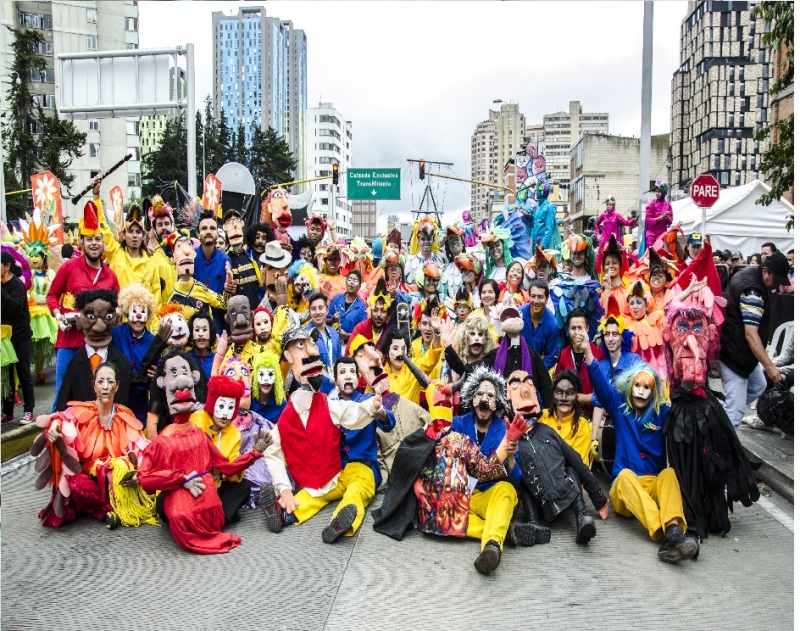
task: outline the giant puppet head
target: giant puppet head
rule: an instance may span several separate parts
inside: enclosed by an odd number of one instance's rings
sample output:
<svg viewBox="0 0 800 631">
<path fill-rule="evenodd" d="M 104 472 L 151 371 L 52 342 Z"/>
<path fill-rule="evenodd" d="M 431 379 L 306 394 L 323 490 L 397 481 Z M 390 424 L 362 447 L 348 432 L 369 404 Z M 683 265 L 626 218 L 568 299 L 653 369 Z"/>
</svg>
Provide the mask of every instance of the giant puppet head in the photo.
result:
<svg viewBox="0 0 800 631">
<path fill-rule="evenodd" d="M 453 416 L 453 396 L 451 384 L 446 384 L 440 381 L 435 380 L 430 382 L 425 391 L 429 409 L 429 413 L 432 421 L 445 421 L 451 424 Z"/>
<path fill-rule="evenodd" d="M 253 313 L 250 307 L 249 299 L 243 295 L 237 295 L 228 299 L 227 303 L 225 319 L 230 328 L 230 332 L 231 338 L 236 345 L 243 346 L 252 339 L 253 333 Z"/>
<path fill-rule="evenodd" d="M 112 329 L 117 321 L 116 309 L 118 305 L 116 292 L 107 289 L 86 290 L 77 294 L 75 298 L 75 306 L 79 311 L 77 319 L 77 327 L 83 331 L 86 345 L 96 349 L 110 346 L 112 339 Z"/>
<path fill-rule="evenodd" d="M 513 371 L 509 377 L 507 383 L 507 391 L 512 413 L 521 415 L 526 418 L 537 417 L 540 415 L 541 411 L 536 389 L 531 375 L 521 370 Z"/>
<path fill-rule="evenodd" d="M 506 298 L 498 307 L 501 330 L 507 335 L 512 338 L 516 338 L 520 333 L 524 327 L 524 323 L 519 310 L 515 303 L 513 298 L 510 294 L 506 294 Z"/>
<path fill-rule="evenodd" d="M 244 224 L 239 211 L 232 209 L 226 211 L 223 220 L 223 228 L 226 234 L 227 239 L 230 246 L 235 252 L 240 252 L 243 246 Z"/>
<path fill-rule="evenodd" d="M 140 335 L 144 330 L 149 318 L 154 315 L 156 306 L 155 298 L 148 288 L 139 283 L 132 283 L 123 287 L 119 293 L 118 300 L 121 314 L 127 317 L 128 324 L 133 332 Z"/>
<path fill-rule="evenodd" d="M 436 233 L 438 229 L 438 224 L 436 219 L 426 215 L 414 223 L 410 245 L 410 252 L 413 257 L 419 252 L 424 259 L 430 258 L 433 252 L 438 252 L 438 242 Z"/>
<path fill-rule="evenodd" d="M 251 369 L 249 364 L 238 355 L 234 354 L 223 362 L 219 374 L 242 384 L 243 390 L 239 396 L 240 400 L 237 403 L 237 415 L 239 407 L 246 410 L 250 409 L 252 400 L 251 381 Z M 209 382 L 209 397 L 210 395 L 210 389 L 213 378 Z"/>
<path fill-rule="evenodd" d="M 182 306 L 176 303 L 167 303 L 161 305 L 156 313 L 162 322 L 166 320 L 172 325 L 172 333 L 168 341 L 169 348 L 183 348 L 188 342 L 190 334 L 187 320 Z"/>
<path fill-rule="evenodd" d="M 212 423 L 217 431 L 221 430 L 232 422 L 239 414 L 240 403 L 245 392 L 245 386 L 239 381 L 227 376 L 212 376 L 208 383 L 208 389 L 204 409 L 212 419 Z"/>
<path fill-rule="evenodd" d="M 251 392 L 257 392 L 260 399 L 265 400 L 273 393 L 277 405 L 281 405 L 285 399 L 284 387 L 282 375 L 278 358 L 272 352 L 263 352 L 258 354 L 253 358 L 252 367 L 252 373 Z"/>
<path fill-rule="evenodd" d="M 668 343 L 665 349 L 669 382 L 672 387 L 683 385 L 686 389 L 703 388 L 706 382 L 706 375 L 709 362 L 715 355 L 719 345 L 717 334 L 717 328 L 703 309 L 692 307 L 686 304 L 671 302 L 666 309 L 666 321 L 663 333 L 664 340 Z"/>
<path fill-rule="evenodd" d="M 317 335 L 317 329 L 306 330 L 294 316 L 282 336 L 282 358 L 288 362 L 294 377 L 302 386 L 306 386 L 317 393 L 322 385 L 323 377 L 323 366 L 316 343 Z"/>
<path fill-rule="evenodd" d="M 172 259 L 175 265 L 178 277 L 184 279 L 194 277 L 196 252 L 189 237 L 181 232 L 177 231 L 168 235 L 166 242 L 172 253 Z"/>
<path fill-rule="evenodd" d="M 292 261 L 291 247 L 287 246 L 288 250 L 283 248 L 282 244 L 278 240 L 269 242 L 265 245 L 264 252 L 259 259 L 264 265 L 265 286 L 268 294 L 274 294 L 276 290 L 275 284 L 277 280 L 286 280 L 289 266 Z"/>
<path fill-rule="evenodd" d="M 371 388 L 381 388 L 387 385 L 388 381 L 388 376 L 383 367 L 380 354 L 373 343 L 364 336 L 359 334 L 351 341 L 349 349 L 349 355 L 354 358 L 358 367 L 360 375 Z"/>
<path fill-rule="evenodd" d="M 263 344 L 269 342 L 272 332 L 272 326 L 273 318 L 271 313 L 264 306 L 258 306 L 253 313 L 253 327 L 258 343 Z"/>
<path fill-rule="evenodd" d="M 192 369 L 190 357 L 183 350 L 173 349 L 162 358 L 156 369 L 156 386 L 165 391 L 167 407 L 171 416 L 189 413 L 195 410 L 197 402 L 195 391 L 195 386 L 201 378 L 200 371 Z M 183 420 L 188 420 L 188 416 Z"/>
<path fill-rule="evenodd" d="M 286 189 L 280 188 L 275 188 L 270 191 L 266 199 L 262 205 L 260 222 L 265 223 L 274 228 L 278 228 L 285 231 L 292 224 L 292 216 L 289 201 L 289 193 Z"/>
<path fill-rule="evenodd" d="M 464 412 L 473 412 L 477 419 L 485 423 L 489 421 L 495 416 L 504 417 L 508 410 L 508 402 L 506 396 L 506 384 L 503 376 L 482 365 L 476 368 L 466 379 L 461 390 L 461 404 Z"/>
</svg>

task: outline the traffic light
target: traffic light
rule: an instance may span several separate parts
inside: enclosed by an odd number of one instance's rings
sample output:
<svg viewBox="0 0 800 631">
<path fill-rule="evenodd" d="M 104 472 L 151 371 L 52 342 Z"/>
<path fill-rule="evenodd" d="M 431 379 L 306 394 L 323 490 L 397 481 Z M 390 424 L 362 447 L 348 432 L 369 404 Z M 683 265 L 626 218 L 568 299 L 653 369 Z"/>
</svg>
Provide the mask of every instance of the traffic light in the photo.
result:
<svg viewBox="0 0 800 631">
<path fill-rule="evenodd" d="M 424 181 L 425 177 L 425 162 L 423 161 L 419 161 L 419 179 Z"/>
<path fill-rule="evenodd" d="M 333 185 L 338 185 L 339 175 L 339 169 L 338 164 L 333 164 L 332 169 L 332 181 Z"/>
</svg>

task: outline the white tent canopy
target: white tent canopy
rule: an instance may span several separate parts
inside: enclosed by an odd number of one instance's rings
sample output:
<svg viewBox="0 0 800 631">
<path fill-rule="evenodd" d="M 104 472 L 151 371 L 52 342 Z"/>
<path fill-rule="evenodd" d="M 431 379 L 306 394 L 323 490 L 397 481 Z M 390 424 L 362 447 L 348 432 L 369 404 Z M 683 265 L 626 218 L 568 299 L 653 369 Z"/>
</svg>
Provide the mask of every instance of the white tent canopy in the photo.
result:
<svg viewBox="0 0 800 631">
<path fill-rule="evenodd" d="M 706 210 L 706 232 L 710 235 L 713 248 L 721 250 L 741 251 L 744 257 L 760 251 L 761 245 L 765 242 L 774 242 L 779 250 L 785 252 L 794 248 L 794 229 L 787 232 L 786 225 L 789 215 L 794 213 L 793 206 L 784 198 L 773 202 L 767 207 L 756 204 L 756 200 L 771 189 L 761 181 L 755 180 L 744 185 L 720 190 L 719 198 L 713 207 Z M 702 210 L 695 205 L 690 197 L 672 203 L 674 221 L 673 225 L 680 225 L 684 233 L 701 232 L 702 226 Z"/>
</svg>

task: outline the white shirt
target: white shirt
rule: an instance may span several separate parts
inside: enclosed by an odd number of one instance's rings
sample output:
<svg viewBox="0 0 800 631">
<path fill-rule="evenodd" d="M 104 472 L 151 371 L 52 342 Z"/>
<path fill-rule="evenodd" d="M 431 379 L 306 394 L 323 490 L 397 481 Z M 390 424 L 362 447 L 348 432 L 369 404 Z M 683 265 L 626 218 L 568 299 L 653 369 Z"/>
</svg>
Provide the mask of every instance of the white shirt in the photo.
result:
<svg viewBox="0 0 800 631">
<path fill-rule="evenodd" d="M 108 346 L 104 347 L 96 348 L 92 347 L 85 343 L 85 347 L 87 356 L 90 360 L 93 355 L 100 355 L 101 363 L 107 361 L 108 350 Z"/>
</svg>

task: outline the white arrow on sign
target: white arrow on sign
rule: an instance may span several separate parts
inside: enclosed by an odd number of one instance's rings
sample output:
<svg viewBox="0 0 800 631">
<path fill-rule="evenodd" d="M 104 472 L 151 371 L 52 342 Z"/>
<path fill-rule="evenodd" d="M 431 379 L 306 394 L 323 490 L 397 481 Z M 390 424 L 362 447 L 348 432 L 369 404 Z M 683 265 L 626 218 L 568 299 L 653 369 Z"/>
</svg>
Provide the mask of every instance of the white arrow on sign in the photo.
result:
<svg viewBox="0 0 800 631">
<path fill-rule="evenodd" d="M 378 192 L 373 189 L 371 192 L 371 193 L 374 197 L 377 193 Z"/>
</svg>

